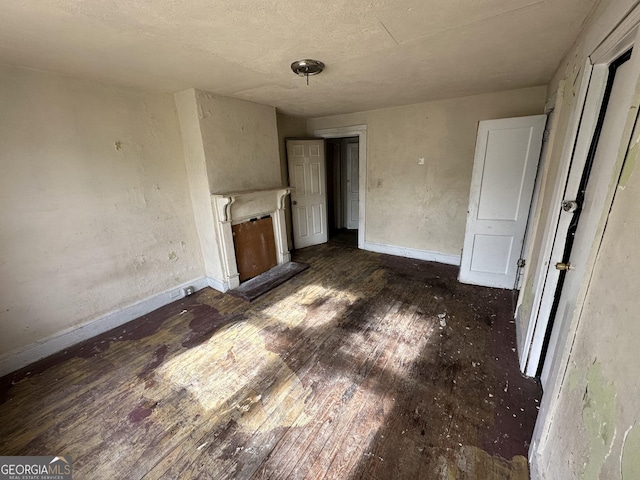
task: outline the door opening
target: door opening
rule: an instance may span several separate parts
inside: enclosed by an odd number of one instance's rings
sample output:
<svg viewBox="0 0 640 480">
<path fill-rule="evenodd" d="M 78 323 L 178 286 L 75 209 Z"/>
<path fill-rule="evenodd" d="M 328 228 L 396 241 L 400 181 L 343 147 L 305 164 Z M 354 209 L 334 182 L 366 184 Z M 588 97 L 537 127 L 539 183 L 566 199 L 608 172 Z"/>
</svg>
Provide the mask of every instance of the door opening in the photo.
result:
<svg viewBox="0 0 640 480">
<path fill-rule="evenodd" d="M 331 138 L 326 140 L 327 199 L 327 212 L 329 240 L 335 242 L 357 247 L 358 243 L 359 199 L 359 137 L 343 137 L 341 138 Z"/>
<path fill-rule="evenodd" d="M 357 247 L 360 249 L 365 249 L 366 211 L 366 174 L 367 170 L 366 166 L 367 150 L 367 124 L 347 126 L 314 130 L 313 135 L 327 140 L 337 138 L 357 138 L 357 167 L 353 156 L 352 169 L 352 195 L 357 187 L 357 204 L 351 203 L 352 211 L 357 211 Z M 356 147 L 352 146 L 352 153 Z M 354 221 L 356 216 L 351 216 Z M 357 172 L 357 179 L 355 175 Z"/>
</svg>

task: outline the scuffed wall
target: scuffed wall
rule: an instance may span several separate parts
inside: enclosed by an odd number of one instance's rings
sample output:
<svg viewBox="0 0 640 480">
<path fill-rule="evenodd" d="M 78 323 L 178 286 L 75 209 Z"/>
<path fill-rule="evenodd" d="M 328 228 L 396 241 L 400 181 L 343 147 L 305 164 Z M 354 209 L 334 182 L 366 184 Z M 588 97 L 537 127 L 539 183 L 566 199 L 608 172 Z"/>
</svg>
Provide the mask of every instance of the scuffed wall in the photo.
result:
<svg viewBox="0 0 640 480">
<path fill-rule="evenodd" d="M 366 223 L 365 242 L 404 247 L 445 254 L 460 255 L 463 244 L 478 121 L 483 120 L 538 114 L 543 112 L 546 87 L 533 87 L 524 89 L 459 98 L 337 116 L 309 119 L 307 127 L 310 134 L 319 129 L 362 124 L 367 124 L 367 168 Z M 417 165 L 420 157 L 425 158 L 425 165 Z"/>
<path fill-rule="evenodd" d="M 0 354 L 18 349 L 203 275 L 203 267 L 198 237 L 195 229 L 174 100 L 171 95 L 153 94 L 17 68 L 0 67 L 0 140 L 2 160 L 0 179 L 1 250 L 0 263 Z"/>
</svg>

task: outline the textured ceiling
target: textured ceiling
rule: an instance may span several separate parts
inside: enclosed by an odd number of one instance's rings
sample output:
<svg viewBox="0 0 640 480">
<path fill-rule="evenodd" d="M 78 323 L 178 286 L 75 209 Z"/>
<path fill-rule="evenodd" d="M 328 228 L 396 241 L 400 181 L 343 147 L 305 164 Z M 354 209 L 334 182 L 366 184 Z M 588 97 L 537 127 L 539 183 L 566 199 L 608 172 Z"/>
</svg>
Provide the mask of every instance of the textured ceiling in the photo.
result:
<svg viewBox="0 0 640 480">
<path fill-rule="evenodd" d="M 15 65 L 171 93 L 192 87 L 275 106 L 282 112 L 295 115 L 314 116 L 351 112 L 460 96 L 546 84 L 599 0 L 329 0 L 325 2 L 296 0 L 27 0 L 5 2 L 0 10 L 0 63 Z M 289 63 L 304 58 L 317 58 L 327 65 L 325 72 L 310 79 L 310 86 L 290 71 Z"/>
</svg>

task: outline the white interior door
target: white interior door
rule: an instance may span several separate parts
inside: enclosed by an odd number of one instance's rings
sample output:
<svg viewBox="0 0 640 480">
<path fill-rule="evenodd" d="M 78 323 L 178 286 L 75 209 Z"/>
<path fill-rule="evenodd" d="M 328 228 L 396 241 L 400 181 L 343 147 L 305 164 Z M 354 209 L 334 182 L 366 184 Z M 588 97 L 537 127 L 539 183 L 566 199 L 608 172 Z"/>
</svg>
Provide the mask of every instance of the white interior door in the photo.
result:
<svg viewBox="0 0 640 480">
<path fill-rule="evenodd" d="M 483 121 L 479 123 L 470 194 L 466 229 L 459 278 L 460 282 L 499 288 L 514 288 L 520 254 L 526 228 L 547 115 L 532 116 Z"/>
<path fill-rule="evenodd" d="M 292 208 L 293 240 L 296 249 L 327 242 L 327 221 L 326 214 L 327 202 L 324 139 L 317 140 L 286 140 L 290 184 L 292 188 L 291 197 Z"/>
<path fill-rule="evenodd" d="M 346 228 L 351 229 L 357 229 L 359 221 L 359 177 L 358 173 L 359 167 L 359 147 L 358 143 L 347 143 L 347 171 L 346 194 Z"/>
<path fill-rule="evenodd" d="M 555 254 L 551 263 L 571 264 L 569 270 L 561 271 L 556 294 L 557 298 L 551 315 L 555 314 L 552 327 L 546 324 L 546 329 L 538 329 L 533 348 L 540 348 L 543 365 L 540 376 L 543 388 L 547 388 L 550 372 L 555 371 L 555 364 L 560 361 L 561 356 L 557 350 L 564 347 L 567 340 L 568 327 L 575 310 L 578 293 L 587 273 L 589 257 L 603 211 L 607 206 L 608 193 L 621 140 L 635 81 L 631 62 L 624 62 L 616 69 L 609 97 L 604 107 L 605 114 L 598 137 L 594 140 L 597 144 L 592 161 L 579 171 L 571 170 L 564 199 L 565 202 L 578 200 L 579 210 L 562 212 L 553 250 Z M 567 251 L 567 240 L 572 237 L 573 240 Z"/>
</svg>

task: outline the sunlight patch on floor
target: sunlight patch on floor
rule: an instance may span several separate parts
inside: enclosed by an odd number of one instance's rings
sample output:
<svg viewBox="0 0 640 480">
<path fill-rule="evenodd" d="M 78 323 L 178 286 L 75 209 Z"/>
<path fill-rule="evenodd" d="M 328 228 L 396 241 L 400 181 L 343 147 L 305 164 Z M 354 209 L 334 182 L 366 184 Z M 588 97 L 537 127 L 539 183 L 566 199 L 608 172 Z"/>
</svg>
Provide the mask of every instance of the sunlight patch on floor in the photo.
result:
<svg viewBox="0 0 640 480">
<path fill-rule="evenodd" d="M 312 390 L 303 386 L 299 379 L 276 354 L 267 350 L 261 335 L 261 328 L 250 321 L 244 321 L 226 327 L 216 333 L 206 342 L 183 352 L 167 362 L 157 369 L 158 375 L 170 382 L 173 388 L 185 388 L 196 398 L 206 412 L 217 411 L 222 422 L 232 415 L 241 426 L 251 430 L 267 430 L 279 427 L 302 426 L 310 420 L 303 412 L 305 400 Z M 265 384 L 264 379 L 275 378 L 273 383 Z"/>
<path fill-rule="evenodd" d="M 342 302 L 346 306 L 353 304 L 360 297 L 348 290 L 339 290 L 316 284 L 311 284 L 300 289 L 280 300 L 273 303 L 263 310 L 264 315 L 265 314 L 289 328 L 294 328 L 301 324 L 305 319 L 310 308 L 316 308 L 322 305 L 318 303 L 319 298 L 327 301 L 331 300 L 333 304 Z M 314 327 L 320 327 L 331 322 L 340 312 L 333 307 L 331 314 L 326 316 L 321 319 L 314 319 Z"/>
</svg>

